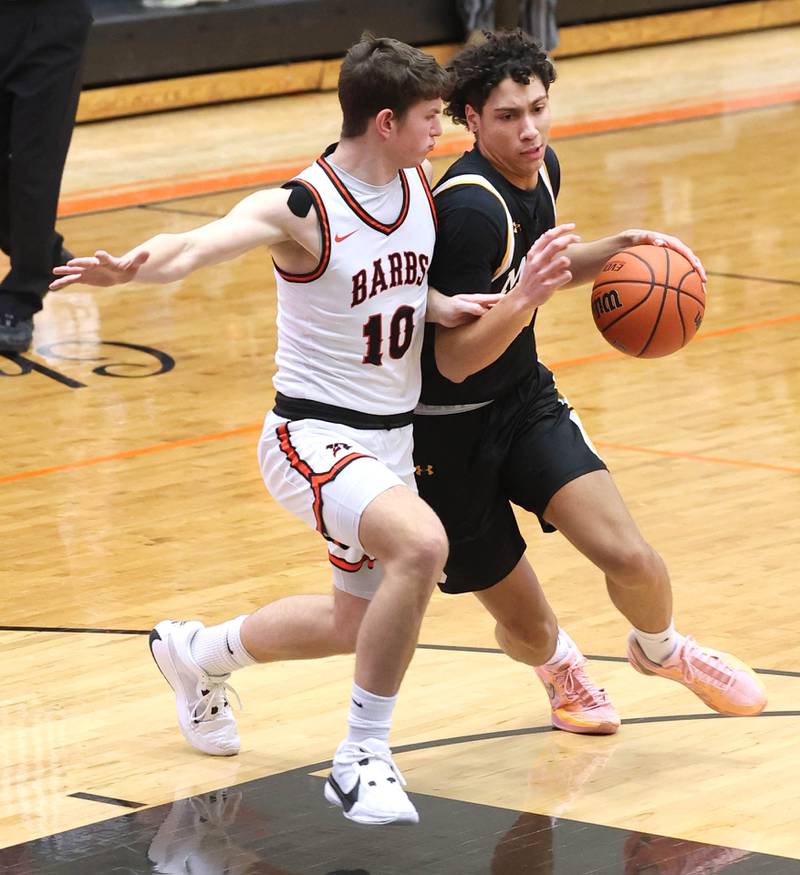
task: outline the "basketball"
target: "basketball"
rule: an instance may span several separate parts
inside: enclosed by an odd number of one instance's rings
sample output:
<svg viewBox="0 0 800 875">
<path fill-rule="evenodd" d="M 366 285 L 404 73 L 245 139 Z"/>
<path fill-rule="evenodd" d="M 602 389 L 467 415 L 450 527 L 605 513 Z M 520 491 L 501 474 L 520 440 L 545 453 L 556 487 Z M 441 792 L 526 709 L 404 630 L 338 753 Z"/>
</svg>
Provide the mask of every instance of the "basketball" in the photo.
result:
<svg viewBox="0 0 800 875">
<path fill-rule="evenodd" d="M 682 348 L 694 337 L 702 322 L 705 310 L 705 294 L 701 278 L 690 262 L 681 254 L 671 249 L 653 245 L 640 245 L 623 250 L 607 260 L 594 282 L 591 298 L 592 313 L 597 328 L 611 345 L 625 354 L 642 358 L 653 358 L 667 356 Z"/>
</svg>

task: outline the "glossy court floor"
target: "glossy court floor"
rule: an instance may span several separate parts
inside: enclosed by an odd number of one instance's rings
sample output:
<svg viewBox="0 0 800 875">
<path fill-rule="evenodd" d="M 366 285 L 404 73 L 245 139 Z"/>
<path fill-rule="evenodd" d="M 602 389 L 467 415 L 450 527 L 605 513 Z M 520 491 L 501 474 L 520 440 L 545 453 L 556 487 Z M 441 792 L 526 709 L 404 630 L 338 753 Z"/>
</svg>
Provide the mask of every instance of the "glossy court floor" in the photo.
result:
<svg viewBox="0 0 800 875">
<path fill-rule="evenodd" d="M 678 628 L 755 665 L 769 690 L 768 710 L 756 720 L 719 718 L 679 686 L 637 675 L 624 662 L 625 623 L 609 604 L 599 574 L 558 536 L 544 536 L 522 517 L 529 553 L 563 625 L 590 656 L 591 674 L 608 690 L 625 721 L 615 737 L 582 738 L 551 731 L 546 695 L 531 672 L 498 653 L 489 619 L 474 599 L 434 596 L 396 713 L 393 746 L 423 820 L 418 828 L 368 830 L 348 823 L 320 797 L 327 761 L 343 732 L 351 657 L 257 667 L 235 675 L 243 749 L 235 759 L 207 759 L 185 746 L 174 723 L 172 697 L 148 657 L 145 633 L 163 616 L 220 620 L 289 593 L 325 591 L 329 582 L 322 544 L 274 504 L 264 490 L 255 460 L 255 441 L 272 394 L 274 300 L 270 258 L 259 251 L 171 286 L 71 291 L 48 297 L 30 353 L 0 357 L 0 397 L 3 407 L 0 646 L 4 656 L 0 870 L 9 873 L 370 873 L 558 873 L 800 873 L 800 599 L 796 596 L 800 467 L 797 421 L 800 381 L 797 143 L 800 139 L 800 30 L 790 29 L 563 61 L 553 93 L 563 182 L 559 217 L 576 221 L 586 240 L 630 225 L 668 230 L 686 239 L 703 259 L 710 276 L 708 313 L 698 338 L 678 356 L 639 362 L 613 352 L 593 328 L 586 289 L 560 293 L 538 316 L 539 349 L 606 459 L 637 521 L 672 569 Z M 312 95 L 80 127 L 65 180 L 61 227 L 73 251 L 122 250 L 159 231 L 179 231 L 221 214 L 257 184 L 274 184 L 335 138 L 338 119 L 332 95 Z M 435 166 L 439 174 L 463 145 L 463 135 L 448 129 Z"/>
</svg>

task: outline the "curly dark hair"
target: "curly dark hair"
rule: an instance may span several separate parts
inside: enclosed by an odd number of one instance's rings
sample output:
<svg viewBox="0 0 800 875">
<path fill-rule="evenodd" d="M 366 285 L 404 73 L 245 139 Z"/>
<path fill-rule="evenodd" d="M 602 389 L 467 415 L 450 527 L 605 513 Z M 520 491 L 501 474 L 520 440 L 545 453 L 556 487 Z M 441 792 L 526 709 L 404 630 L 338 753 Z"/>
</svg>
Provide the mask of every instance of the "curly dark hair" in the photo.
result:
<svg viewBox="0 0 800 875">
<path fill-rule="evenodd" d="M 533 76 L 539 78 L 547 90 L 556 77 L 555 68 L 538 42 L 517 28 L 513 31 L 484 32 L 485 42 L 465 47 L 446 68 L 451 78 L 445 97 L 446 103 L 445 114 L 450 116 L 456 123 L 466 125 L 465 105 L 471 105 L 479 114 L 492 90 L 508 76 L 516 82 L 527 85 Z"/>
</svg>

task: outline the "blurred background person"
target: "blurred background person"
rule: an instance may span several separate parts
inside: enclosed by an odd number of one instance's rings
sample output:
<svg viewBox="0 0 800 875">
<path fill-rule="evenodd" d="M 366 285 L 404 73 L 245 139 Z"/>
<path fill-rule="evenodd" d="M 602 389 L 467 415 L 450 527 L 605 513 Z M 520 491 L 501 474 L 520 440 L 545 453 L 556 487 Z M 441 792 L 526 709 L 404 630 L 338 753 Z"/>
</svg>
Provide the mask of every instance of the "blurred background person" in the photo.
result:
<svg viewBox="0 0 800 875">
<path fill-rule="evenodd" d="M 553 51 L 558 42 L 558 33 L 556 17 L 557 0 L 457 0 L 457 8 L 465 29 L 465 39 L 469 42 L 481 41 L 483 30 L 510 30 L 519 27 L 539 41 L 547 52 Z"/>
<path fill-rule="evenodd" d="M 77 108 L 83 52 L 92 21 L 88 0 L 0 0 L 0 248 L 10 259 L 10 268 L 0 283 L 0 352 L 27 350 L 31 344 L 34 314 L 42 309 L 42 300 L 52 279 L 51 269 L 72 256 L 63 251 L 63 239 L 55 228 L 57 206 L 64 165 L 71 138 Z"/>
</svg>

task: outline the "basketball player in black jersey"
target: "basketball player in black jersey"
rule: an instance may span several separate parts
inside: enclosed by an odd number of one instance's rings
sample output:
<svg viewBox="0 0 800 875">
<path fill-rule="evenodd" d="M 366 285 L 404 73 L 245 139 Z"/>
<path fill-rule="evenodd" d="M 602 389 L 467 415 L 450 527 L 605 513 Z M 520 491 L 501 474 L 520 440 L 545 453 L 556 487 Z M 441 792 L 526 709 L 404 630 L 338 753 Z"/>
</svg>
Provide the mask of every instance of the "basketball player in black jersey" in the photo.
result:
<svg viewBox="0 0 800 875">
<path fill-rule="evenodd" d="M 524 554 L 526 547 L 510 505 L 514 504 L 537 515 L 544 531 L 558 530 L 605 574 L 610 599 L 633 626 L 628 641 L 628 660 L 637 671 L 669 677 L 686 685 L 714 710 L 731 715 L 759 714 L 766 704 L 764 689 L 752 671 L 733 657 L 703 647 L 674 631 L 670 580 L 663 560 L 641 536 L 608 472 L 570 407 L 557 393 L 551 372 L 536 358 L 534 331 L 536 310 L 518 294 L 530 244 L 555 226 L 555 202 L 561 184 L 558 157 L 548 144 L 550 124 L 549 89 L 556 72 L 538 44 L 519 31 L 487 35 L 486 43 L 467 47 L 454 59 L 446 112 L 475 135 L 475 147 L 451 166 L 434 191 L 439 225 L 429 283 L 444 294 L 506 292 L 502 300 L 483 318 L 454 329 L 428 326 L 423 353 L 423 390 L 415 422 L 415 457 L 419 491 L 443 521 L 451 546 L 442 589 L 449 593 L 474 592 L 495 619 L 497 640 L 508 656 L 535 667 L 551 698 L 553 725 L 573 732 L 612 733 L 620 721 L 606 694 L 589 680 L 581 652 L 559 625 Z M 577 240 L 554 258 L 555 266 L 571 272 L 570 286 L 590 282 L 610 255 L 631 245 L 652 244 L 670 247 L 687 256 L 705 280 L 702 264 L 680 240 L 651 231 L 630 230 L 586 244 Z"/>
</svg>

